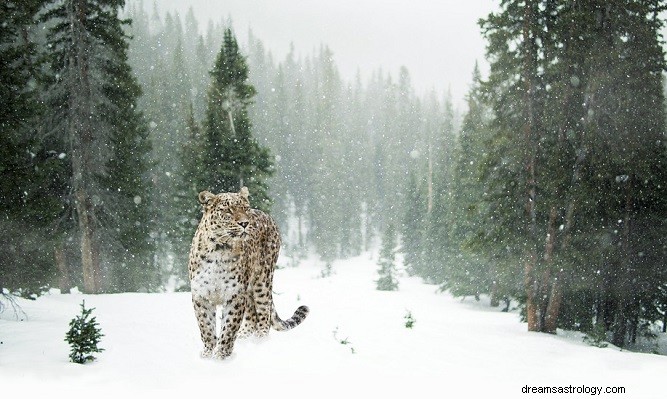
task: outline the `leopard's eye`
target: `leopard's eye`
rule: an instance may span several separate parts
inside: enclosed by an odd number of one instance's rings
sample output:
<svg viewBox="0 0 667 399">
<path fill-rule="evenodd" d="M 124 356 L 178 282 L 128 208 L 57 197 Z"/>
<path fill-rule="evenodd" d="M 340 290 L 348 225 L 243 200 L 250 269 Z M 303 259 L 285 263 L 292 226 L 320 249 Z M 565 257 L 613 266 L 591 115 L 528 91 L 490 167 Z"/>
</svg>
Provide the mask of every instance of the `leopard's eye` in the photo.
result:
<svg viewBox="0 0 667 399">
<path fill-rule="evenodd" d="M 222 215 L 223 216 L 229 216 L 233 214 L 232 210 L 229 208 L 222 208 L 221 207 L 220 212 Z"/>
</svg>

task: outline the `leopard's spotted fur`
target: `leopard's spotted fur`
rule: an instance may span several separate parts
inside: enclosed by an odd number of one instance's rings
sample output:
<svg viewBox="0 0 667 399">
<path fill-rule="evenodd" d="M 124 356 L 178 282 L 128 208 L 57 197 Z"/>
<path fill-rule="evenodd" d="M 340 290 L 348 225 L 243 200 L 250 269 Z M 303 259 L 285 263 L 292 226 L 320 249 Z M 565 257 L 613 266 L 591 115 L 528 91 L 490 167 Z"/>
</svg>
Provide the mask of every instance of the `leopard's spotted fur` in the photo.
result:
<svg viewBox="0 0 667 399">
<path fill-rule="evenodd" d="M 289 330 L 302 322 L 308 314 L 307 306 L 300 306 L 289 320 L 282 320 L 277 316 L 272 297 L 273 275 L 281 244 L 278 228 L 270 216 L 261 211 L 249 208 L 248 191 L 244 186 L 239 193 L 223 193 L 215 195 L 207 191 L 199 193 L 199 200 L 203 207 L 203 214 L 191 246 L 189 261 L 189 275 L 194 308 L 204 346 L 202 356 L 224 358 L 231 354 L 237 335 L 243 337 L 250 335 L 266 336 L 272 326 L 275 330 Z M 221 309 L 220 336 L 216 334 L 216 307 Z"/>
</svg>

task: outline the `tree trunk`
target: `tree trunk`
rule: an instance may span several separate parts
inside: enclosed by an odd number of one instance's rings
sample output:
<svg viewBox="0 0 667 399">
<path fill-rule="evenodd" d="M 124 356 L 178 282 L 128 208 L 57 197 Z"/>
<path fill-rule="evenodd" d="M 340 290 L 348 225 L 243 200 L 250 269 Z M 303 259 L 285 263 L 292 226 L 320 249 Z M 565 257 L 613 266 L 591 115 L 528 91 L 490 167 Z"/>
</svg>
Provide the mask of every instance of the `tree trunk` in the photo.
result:
<svg viewBox="0 0 667 399">
<path fill-rule="evenodd" d="M 59 274 L 58 283 L 61 294 L 69 293 L 71 288 L 71 283 L 68 266 L 66 262 L 65 254 L 64 249 L 64 243 L 61 239 L 56 245 L 54 252 L 54 258 Z"/>
<path fill-rule="evenodd" d="M 561 272 L 559 272 L 552 282 L 548 305 L 546 311 L 543 332 L 547 333 L 556 334 L 562 301 L 563 296 L 562 287 L 563 283 L 562 281 L 563 277 Z"/>
<path fill-rule="evenodd" d="M 79 222 L 79 227 L 81 235 L 81 258 L 83 273 L 83 278 L 84 292 L 92 294 L 98 293 L 99 265 L 95 263 L 96 257 L 94 251 L 94 222 L 91 208 L 83 190 L 79 190 L 76 195 L 77 199 L 77 211 Z"/>
<path fill-rule="evenodd" d="M 626 302 L 625 299 L 620 299 L 617 305 L 612 328 L 612 344 L 619 347 L 624 347 L 625 343 L 625 339 L 627 331 Z"/>
<path fill-rule="evenodd" d="M 625 346 L 626 340 L 628 333 L 628 323 L 631 321 L 629 312 L 630 306 L 630 302 L 627 297 L 628 293 L 635 292 L 630 273 L 631 253 L 631 245 L 630 240 L 633 203 L 632 189 L 633 185 L 633 179 L 631 176 L 627 181 L 623 182 L 625 191 L 625 206 L 623 224 L 623 230 L 621 240 L 621 252 L 619 274 L 616 284 L 617 306 L 614 318 L 612 344 L 621 347 Z"/>
<path fill-rule="evenodd" d="M 491 285 L 490 292 L 490 306 L 493 307 L 498 307 L 500 303 L 500 301 L 498 293 L 498 285 L 496 281 L 494 280 Z"/>
<path fill-rule="evenodd" d="M 91 193 L 94 182 L 93 146 L 94 138 L 92 126 L 93 110 L 92 90 L 90 79 L 90 46 L 84 24 L 86 17 L 86 2 L 80 0 L 72 2 L 68 8 L 73 46 L 69 59 L 69 63 L 71 70 L 69 76 L 69 108 L 70 112 L 69 137 L 72 147 L 72 183 L 79 230 L 81 237 L 81 254 L 84 283 L 84 292 L 89 293 L 99 293 L 99 283 L 101 276 L 94 231 L 95 227 L 95 216 Z"/>
<path fill-rule="evenodd" d="M 548 301 L 545 301 L 543 332 L 555 334 L 556 332 L 560 306 L 562 299 L 562 290 L 561 286 L 562 272 L 557 272 L 556 277 L 552 279 L 548 275 L 545 284 L 545 291 L 550 286 L 548 297 Z M 556 243 L 556 227 L 557 211 L 555 206 L 552 206 L 550 211 L 545 248 L 544 258 L 546 271 L 553 267 L 554 257 L 553 253 Z"/>
<path fill-rule="evenodd" d="M 528 331 L 540 331 L 541 327 L 539 319 L 539 307 L 537 301 L 538 290 L 537 283 L 537 279 L 534 277 L 536 260 L 533 253 L 533 256 L 527 259 L 524 266 L 524 282 L 526 293 L 526 318 L 528 326 Z"/>
<path fill-rule="evenodd" d="M 537 47 L 535 36 L 533 30 L 536 20 L 535 16 L 537 9 L 535 2 L 527 2 L 524 8 L 524 15 L 522 35 L 525 51 L 523 55 L 523 68 L 522 75 L 525 84 L 524 105 L 523 113 L 524 117 L 523 131 L 526 144 L 525 159 L 527 199 L 525 206 L 528 248 L 524 270 L 524 281 L 527 300 L 526 307 L 528 326 L 529 331 L 541 331 L 540 300 L 540 280 L 538 279 L 537 256 L 535 247 L 537 231 L 536 208 L 537 189 L 536 178 L 536 151 L 537 147 L 536 128 L 536 99 Z"/>
</svg>

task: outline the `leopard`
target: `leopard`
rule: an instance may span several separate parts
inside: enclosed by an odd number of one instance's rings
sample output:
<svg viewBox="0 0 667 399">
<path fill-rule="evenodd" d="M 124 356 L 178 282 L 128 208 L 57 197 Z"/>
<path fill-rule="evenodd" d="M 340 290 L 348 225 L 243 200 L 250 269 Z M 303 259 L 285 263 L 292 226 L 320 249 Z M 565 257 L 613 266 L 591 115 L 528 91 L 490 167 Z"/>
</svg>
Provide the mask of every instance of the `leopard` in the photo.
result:
<svg viewBox="0 0 667 399">
<path fill-rule="evenodd" d="M 200 355 L 205 358 L 225 359 L 231 356 L 237 338 L 266 337 L 271 328 L 278 331 L 288 331 L 300 324 L 309 313 L 309 308 L 304 305 L 298 307 L 291 318 L 283 320 L 278 316 L 273 300 L 273 277 L 281 246 L 281 236 L 277 225 L 273 218 L 265 212 L 250 207 L 248 187 L 242 187 L 239 192 L 229 192 L 214 194 L 209 191 L 201 191 L 197 197 L 202 207 L 202 215 L 193 238 L 189 254 L 188 272 L 193 306 L 204 348 Z"/>
</svg>

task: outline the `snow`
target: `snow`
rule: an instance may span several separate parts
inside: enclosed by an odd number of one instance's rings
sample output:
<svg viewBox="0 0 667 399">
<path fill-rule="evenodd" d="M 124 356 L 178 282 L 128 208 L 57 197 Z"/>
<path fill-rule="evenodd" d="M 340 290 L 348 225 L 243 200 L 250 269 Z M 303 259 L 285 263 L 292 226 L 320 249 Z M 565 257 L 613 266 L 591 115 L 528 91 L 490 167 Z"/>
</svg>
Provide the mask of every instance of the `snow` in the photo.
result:
<svg viewBox="0 0 667 399">
<path fill-rule="evenodd" d="M 84 393 L 102 397 L 138 397 L 148 394 L 219 394 L 225 397 L 327 398 L 354 397 L 385 397 L 536 398 L 563 397 L 557 394 L 521 393 L 528 387 L 571 387 L 588 393 L 568 395 L 579 398 L 588 397 L 593 387 L 625 387 L 625 394 L 600 394 L 604 397 L 635 398 L 665 398 L 663 380 L 667 370 L 667 357 L 589 346 L 582 341 L 580 334 L 559 331 L 558 335 L 528 333 L 517 312 L 503 313 L 480 301 L 456 299 L 413 277 L 400 276 L 399 292 L 381 292 L 374 289 L 378 266 L 375 258 L 367 254 L 350 260 L 334 262 L 332 275 L 322 279 L 322 264 L 310 258 L 297 267 L 282 268 L 275 273 L 275 303 L 282 318 L 289 317 L 298 305 L 305 304 L 312 310 L 303 324 L 288 332 L 272 331 L 268 339 L 237 341 L 233 358 L 223 361 L 200 358 L 201 344 L 188 293 L 92 295 L 51 293 L 32 301 L 18 301 L 29 319 L 17 322 L 10 307 L 0 317 L 0 386 L 5 397 L 34 397 L 59 398 Z M 69 348 L 64 340 L 69 321 L 78 314 L 83 299 L 92 308 L 103 334 L 100 346 L 105 349 L 92 364 L 80 365 L 68 362 Z M 404 327 L 409 312 L 415 321 L 412 329 Z"/>
</svg>

